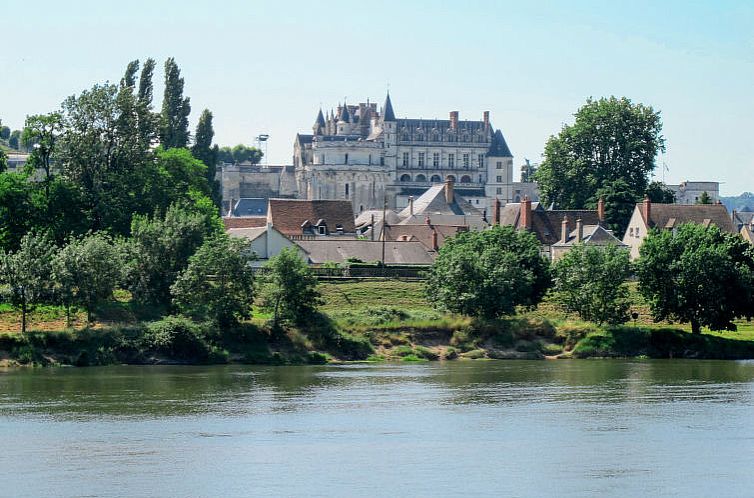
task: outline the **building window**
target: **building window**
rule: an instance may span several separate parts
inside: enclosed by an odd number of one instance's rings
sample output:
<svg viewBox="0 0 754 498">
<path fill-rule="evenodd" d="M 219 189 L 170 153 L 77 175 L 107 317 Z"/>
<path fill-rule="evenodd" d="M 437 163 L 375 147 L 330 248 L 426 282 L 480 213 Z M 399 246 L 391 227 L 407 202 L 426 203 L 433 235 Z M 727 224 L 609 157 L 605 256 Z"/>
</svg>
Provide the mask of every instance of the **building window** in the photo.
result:
<svg viewBox="0 0 754 498">
<path fill-rule="evenodd" d="M 633 227 L 630 227 L 629 230 L 629 236 L 632 237 L 633 237 L 634 233 L 634 231 Z"/>
<path fill-rule="evenodd" d="M 418 182 L 426 182 L 426 178 L 425 175 L 421 174 L 420 174 L 416 176 L 415 181 Z"/>
<path fill-rule="evenodd" d="M 452 154 L 452 153 L 448 155 L 448 167 L 450 168 L 454 168 L 455 166 L 455 154 Z"/>
<path fill-rule="evenodd" d="M 463 167 L 466 169 L 470 168 L 469 167 L 469 154 L 463 154 Z"/>
<path fill-rule="evenodd" d="M 345 185 L 345 197 L 348 198 L 349 194 L 349 185 L 347 182 Z"/>
<path fill-rule="evenodd" d="M 456 182 L 456 179 L 454 175 L 448 175 L 446 178 L 447 181 Z"/>
<path fill-rule="evenodd" d="M 432 175 L 430 181 L 434 183 L 438 183 L 442 181 L 441 177 L 438 175 Z"/>
<path fill-rule="evenodd" d="M 423 132 L 418 132 L 416 136 L 416 141 L 424 141 L 424 137 L 422 133 Z"/>
<path fill-rule="evenodd" d="M 408 152 L 404 152 L 403 155 L 402 160 L 402 164 L 405 168 L 406 167 L 409 165 L 409 154 Z"/>
<path fill-rule="evenodd" d="M 402 141 L 409 141 L 410 139 L 410 137 L 408 133 L 403 133 L 402 136 Z"/>
<path fill-rule="evenodd" d="M 502 161 L 497 161 L 496 164 L 496 169 L 500 170 L 501 168 L 502 170 Z"/>
<path fill-rule="evenodd" d="M 424 162 L 425 157 L 425 153 L 421 152 L 419 153 L 418 154 L 418 167 L 424 167 L 425 161 Z"/>
<path fill-rule="evenodd" d="M 498 183 L 502 183 L 502 176 L 496 176 L 496 182 Z"/>
<path fill-rule="evenodd" d="M 496 189 L 496 193 L 497 195 L 501 195 L 502 193 L 502 187 L 497 187 Z"/>
<path fill-rule="evenodd" d="M 348 164 L 348 160 L 349 158 L 347 152 L 344 157 L 344 164 Z"/>
<path fill-rule="evenodd" d="M 478 157 L 478 166 L 479 168 L 483 168 L 484 166 L 484 154 L 479 154 Z"/>
<path fill-rule="evenodd" d="M 472 181 L 470 176 L 468 175 L 463 175 L 461 178 L 460 182 L 463 183 L 471 183 Z"/>
<path fill-rule="evenodd" d="M 326 235 L 326 226 L 323 225 L 318 227 L 319 233 L 321 235 Z"/>
<path fill-rule="evenodd" d="M 400 181 L 403 182 L 410 182 L 411 180 L 411 176 L 408 174 L 404 174 L 400 177 Z"/>
<path fill-rule="evenodd" d="M 384 156 L 381 156 L 380 159 L 380 165 L 383 166 L 384 166 L 385 163 L 384 158 L 385 160 Z"/>
<path fill-rule="evenodd" d="M 439 142 L 440 140 L 439 134 L 435 132 L 432 136 L 432 140 L 435 142 Z"/>
<path fill-rule="evenodd" d="M 438 168 L 440 164 L 440 154 L 438 153 L 433 153 L 433 167 Z"/>
</svg>

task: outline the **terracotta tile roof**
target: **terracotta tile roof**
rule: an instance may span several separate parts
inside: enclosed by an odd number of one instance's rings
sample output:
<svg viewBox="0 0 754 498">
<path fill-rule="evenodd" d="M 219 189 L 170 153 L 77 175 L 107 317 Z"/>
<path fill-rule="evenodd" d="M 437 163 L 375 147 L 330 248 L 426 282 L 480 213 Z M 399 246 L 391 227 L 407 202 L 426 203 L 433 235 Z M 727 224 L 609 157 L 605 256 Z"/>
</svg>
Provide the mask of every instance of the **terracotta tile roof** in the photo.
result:
<svg viewBox="0 0 754 498">
<path fill-rule="evenodd" d="M 543 245 L 552 245 L 560 239 L 563 218 L 567 215 L 569 231 L 576 230 L 576 220 L 581 219 L 584 225 L 600 225 L 600 221 L 596 210 L 544 210 L 540 203 L 532 202 L 532 215 L 531 230 Z M 519 229 L 521 218 L 520 214 L 522 203 L 508 203 L 501 209 L 500 224 L 513 226 Z"/>
<path fill-rule="evenodd" d="M 664 204 L 652 203 L 650 207 L 650 219 L 648 225 L 651 228 L 660 228 L 671 229 L 685 223 L 695 223 L 707 226 L 711 224 L 715 225 L 725 232 L 736 233 L 731 218 L 724 205 L 720 204 L 696 205 Z M 637 203 L 636 207 L 644 218 L 643 203 Z"/>
<path fill-rule="evenodd" d="M 417 224 L 415 225 L 390 225 L 385 229 L 386 241 L 418 241 L 425 245 L 428 249 L 433 249 L 433 231 L 437 231 L 437 238 L 438 248 L 443 246 L 446 239 L 468 230 L 468 226 L 458 226 Z"/>
<path fill-rule="evenodd" d="M 265 217 L 226 217 L 222 219 L 226 230 L 236 228 L 250 228 L 265 227 L 267 218 Z"/>
<path fill-rule="evenodd" d="M 269 199 L 268 217 L 272 224 L 277 230 L 286 235 L 300 235 L 304 233 L 302 226 L 307 222 L 311 227 L 323 222 L 327 227 L 328 233 L 335 233 L 338 226 L 342 227 L 343 233 L 355 233 L 354 216 L 351 200 L 309 200 L 287 199 Z"/>
</svg>

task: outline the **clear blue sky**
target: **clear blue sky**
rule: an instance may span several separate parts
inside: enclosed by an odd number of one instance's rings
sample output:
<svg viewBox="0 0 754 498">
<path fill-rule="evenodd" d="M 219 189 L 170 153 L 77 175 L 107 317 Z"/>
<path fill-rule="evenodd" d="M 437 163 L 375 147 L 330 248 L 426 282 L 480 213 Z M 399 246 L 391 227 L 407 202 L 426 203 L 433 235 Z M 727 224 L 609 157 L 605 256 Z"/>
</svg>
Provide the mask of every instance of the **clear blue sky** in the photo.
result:
<svg viewBox="0 0 754 498">
<path fill-rule="evenodd" d="M 40 1 L 2 3 L 3 49 L 0 53 L 0 119 L 13 128 L 20 128 L 26 115 L 54 110 L 65 97 L 105 80 L 118 81 L 128 61 L 155 57 L 160 67 L 168 55 L 177 58 L 192 105 L 192 126 L 203 107 L 213 110 L 218 144 L 252 143 L 255 135 L 268 132 L 270 163 L 290 162 L 295 132 L 309 132 L 320 103 L 327 109 L 347 97 L 350 103 L 372 99 L 382 103 L 388 83 L 396 112 L 401 117 L 444 118 L 450 110 L 459 110 L 462 118 L 480 119 L 483 110 L 490 110 L 493 125 L 502 129 L 519 165 L 525 157 L 539 162 L 546 137 L 556 133 L 588 96 L 625 96 L 662 110 L 668 152 L 662 158 L 670 168 L 665 180 L 719 180 L 724 195 L 754 190 L 754 4 L 750 1 L 550 1 L 528 6 L 528 2 L 486 1 L 220 1 Z M 162 92 L 162 71 L 155 78 L 157 94 Z"/>
</svg>

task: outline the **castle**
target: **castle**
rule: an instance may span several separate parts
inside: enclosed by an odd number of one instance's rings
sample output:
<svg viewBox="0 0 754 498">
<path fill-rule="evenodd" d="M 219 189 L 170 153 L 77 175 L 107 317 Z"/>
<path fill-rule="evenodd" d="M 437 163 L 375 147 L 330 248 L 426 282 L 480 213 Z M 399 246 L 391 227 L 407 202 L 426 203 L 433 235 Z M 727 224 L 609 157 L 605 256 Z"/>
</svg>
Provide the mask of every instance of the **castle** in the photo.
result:
<svg viewBox="0 0 754 498">
<path fill-rule="evenodd" d="M 325 115 L 320 108 L 310 134 L 297 134 L 294 144 L 294 164 L 296 197 L 309 200 L 326 199 L 351 200 L 355 213 L 371 209 L 381 209 L 386 201 L 388 208 L 399 209 L 407 206 L 409 197 L 418 197 L 433 184 L 453 181 L 456 193 L 481 210 L 488 209 L 496 198 L 504 202 L 515 202 L 521 199 L 513 180 L 513 157 L 501 131 L 492 127 L 488 110 L 484 112 L 481 120 L 459 120 L 459 111 L 451 111 L 447 120 L 425 119 L 397 119 L 389 93 L 381 109 L 369 101 L 355 105 L 342 104 Z"/>
</svg>

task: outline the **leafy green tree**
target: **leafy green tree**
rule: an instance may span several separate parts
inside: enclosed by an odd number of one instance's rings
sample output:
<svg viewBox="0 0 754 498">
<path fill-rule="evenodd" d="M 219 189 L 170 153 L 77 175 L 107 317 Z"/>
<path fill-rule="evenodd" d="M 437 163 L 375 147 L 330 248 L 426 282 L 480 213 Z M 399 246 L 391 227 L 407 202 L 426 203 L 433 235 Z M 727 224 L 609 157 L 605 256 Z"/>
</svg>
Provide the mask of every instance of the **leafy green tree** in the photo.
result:
<svg viewBox="0 0 754 498">
<path fill-rule="evenodd" d="M 128 87 L 133 88 L 136 84 L 136 74 L 139 69 L 139 60 L 134 60 L 128 64 L 123 77 L 121 80 L 120 85 L 122 87 Z"/>
<path fill-rule="evenodd" d="M 628 313 L 630 306 L 629 293 L 626 281 L 630 275 L 629 253 L 626 249 L 615 246 L 600 247 L 577 244 L 554 265 L 555 289 L 557 298 L 569 312 L 577 312 L 582 319 L 597 323 L 619 324 L 627 321 L 629 317 Z"/>
<path fill-rule="evenodd" d="M 10 128 L 7 126 L 0 126 L 0 139 L 7 140 L 10 138 L 11 132 Z"/>
<path fill-rule="evenodd" d="M 13 130 L 10 135 L 8 141 L 9 146 L 13 149 L 18 150 L 20 146 L 21 132 L 20 130 Z"/>
<path fill-rule="evenodd" d="M 665 204 L 672 204 L 676 202 L 676 197 L 674 191 L 667 187 L 667 185 L 662 182 L 656 181 L 652 181 L 648 187 L 646 193 L 652 203 Z"/>
<path fill-rule="evenodd" d="M 709 195 L 705 190 L 698 198 L 696 201 L 696 204 L 703 205 L 713 204 L 712 203 L 711 197 Z"/>
<path fill-rule="evenodd" d="M 273 312 L 273 323 L 276 328 L 281 321 L 299 324 L 304 323 L 315 315 L 317 308 L 321 303 L 320 295 L 317 289 L 318 282 L 295 248 L 285 248 L 277 255 L 271 258 L 264 267 L 263 284 L 261 292 L 264 308 Z"/>
<path fill-rule="evenodd" d="M 0 287 L 4 287 L 5 300 L 22 313 L 21 332 L 25 334 L 27 329 L 27 315 L 39 304 L 50 298 L 52 286 L 50 265 L 55 252 L 55 247 L 46 235 L 30 232 L 22 238 L 18 250 L 12 253 L 0 249 Z"/>
<path fill-rule="evenodd" d="M 619 237 L 624 234 L 637 201 L 635 195 L 625 181 L 621 180 L 616 180 L 613 182 L 605 185 L 601 188 L 597 190 L 596 199 L 589 202 L 589 207 L 595 209 L 600 197 L 604 200 L 605 206 L 605 221 L 608 227 L 616 233 Z"/>
<path fill-rule="evenodd" d="M 139 86 L 137 96 L 138 132 L 142 146 L 150 147 L 157 137 L 159 121 L 159 115 L 155 114 L 152 109 L 153 95 L 153 84 L 152 79 L 155 66 L 155 62 L 153 58 L 148 58 L 143 65 L 139 80 Z"/>
<path fill-rule="evenodd" d="M 57 297 L 66 307 L 67 323 L 70 327 L 70 311 L 72 306 L 77 305 L 85 309 L 87 316 L 87 323 L 92 323 L 93 313 L 101 302 L 112 297 L 116 284 L 121 281 L 122 271 L 121 252 L 117 249 L 110 238 L 104 234 L 99 233 L 71 239 L 68 244 L 58 251 L 52 262 L 52 278 L 56 285 Z"/>
<path fill-rule="evenodd" d="M 218 159 L 219 150 L 217 146 L 213 147 L 212 142 L 214 136 L 214 132 L 212 124 L 213 115 L 207 108 L 202 112 L 197 125 L 192 153 L 194 157 L 200 160 L 207 166 L 206 175 L 212 193 L 211 197 L 219 207 L 221 200 L 221 194 L 220 185 L 215 176 Z"/>
<path fill-rule="evenodd" d="M 189 140 L 188 117 L 190 113 L 190 98 L 183 98 L 184 80 L 180 75 L 180 70 L 172 57 L 165 62 L 165 86 L 161 117 L 160 142 L 163 147 L 167 149 L 176 147 L 181 148 L 188 146 Z"/>
<path fill-rule="evenodd" d="M 427 293 L 431 302 L 438 308 L 470 316 L 491 319 L 515 313 L 516 306 L 534 307 L 541 301 L 551 283 L 549 264 L 540 254 L 540 246 L 534 234 L 527 231 L 517 231 L 509 226 L 495 226 L 491 230 L 464 232 L 446 241 L 433 265 L 427 284 Z"/>
<path fill-rule="evenodd" d="M 649 304 L 655 321 L 672 320 L 691 324 L 693 333 L 700 333 L 702 325 L 714 330 L 737 330 L 733 320 L 739 317 L 754 317 L 754 308 L 751 304 L 754 297 L 754 248 L 736 234 L 725 233 L 713 225 L 707 227 L 697 224 L 683 224 L 675 231 L 664 230 L 651 232 L 641 246 L 637 269 L 640 291 Z"/>
<path fill-rule="evenodd" d="M 8 166 L 7 161 L 7 156 L 4 150 L 0 148 L 0 174 L 1 174 L 7 171 Z"/>
<path fill-rule="evenodd" d="M 160 306 L 169 306 L 171 302 L 170 288 L 178 276 L 188 265 L 190 258 L 209 236 L 217 235 L 207 231 L 207 220 L 205 216 L 184 207 L 172 205 L 163 216 L 156 215 L 152 217 L 138 215 L 134 217 L 131 230 L 131 238 L 127 240 L 126 253 L 126 283 L 136 302 Z"/>
<path fill-rule="evenodd" d="M 249 263 L 253 256 L 248 253 L 248 245 L 243 240 L 231 239 L 223 234 L 206 240 L 190 259 L 188 266 L 179 276 L 171 288 L 175 306 L 184 313 L 198 319 L 210 319 L 216 322 L 221 330 L 227 330 L 237 323 L 239 319 L 250 318 L 254 294 L 254 284 L 253 273 Z"/>
<path fill-rule="evenodd" d="M 249 161 L 253 164 L 258 164 L 261 160 L 263 156 L 262 151 L 257 148 L 248 146 L 241 144 L 239 144 L 233 147 L 221 147 L 218 152 L 218 160 L 225 163 L 239 163 Z"/>
<path fill-rule="evenodd" d="M 609 97 L 596 100 L 590 99 L 576 112 L 574 125 L 565 125 L 557 136 L 550 137 L 545 146 L 544 160 L 535 175 L 543 202 L 547 204 L 554 203 L 559 209 L 582 209 L 595 202 L 601 189 L 610 188 L 617 189 L 616 182 L 622 181 L 635 200 L 641 199 L 648 188 L 650 173 L 654 170 L 656 153 L 665 150 L 660 113 L 645 105 L 632 103 L 628 98 Z"/>
<path fill-rule="evenodd" d="M 33 168 L 41 168 L 45 173 L 44 187 L 45 191 L 45 199 L 49 199 L 50 184 L 52 175 L 51 168 L 51 161 L 55 151 L 55 146 L 58 138 L 61 134 L 63 130 L 63 119 L 61 114 L 57 112 L 53 112 L 45 115 L 33 115 L 27 117 L 22 135 L 22 140 L 26 147 L 32 151 L 28 161 Z"/>
<path fill-rule="evenodd" d="M 33 192 L 34 184 L 28 180 L 26 175 L 19 173 L 11 173 L 5 172 L 0 174 L 0 249 L 8 250 L 15 250 L 19 246 L 21 239 L 28 230 L 34 226 L 37 218 L 37 212 Z"/>
</svg>

